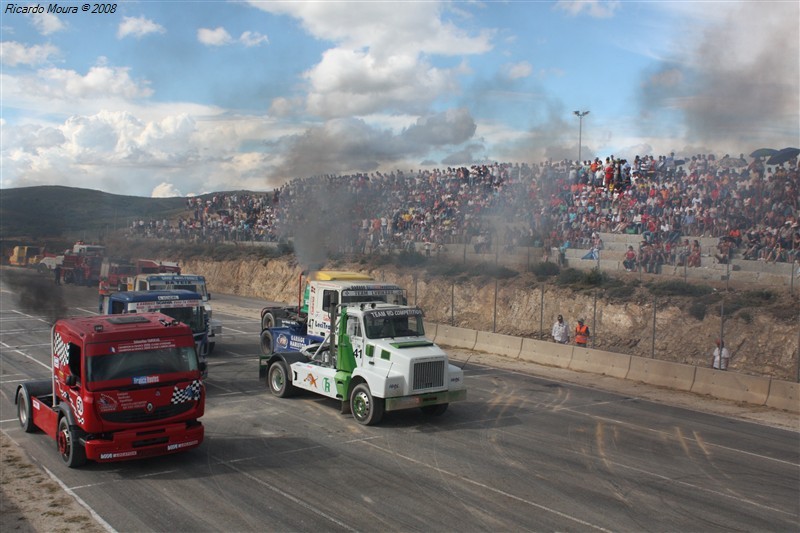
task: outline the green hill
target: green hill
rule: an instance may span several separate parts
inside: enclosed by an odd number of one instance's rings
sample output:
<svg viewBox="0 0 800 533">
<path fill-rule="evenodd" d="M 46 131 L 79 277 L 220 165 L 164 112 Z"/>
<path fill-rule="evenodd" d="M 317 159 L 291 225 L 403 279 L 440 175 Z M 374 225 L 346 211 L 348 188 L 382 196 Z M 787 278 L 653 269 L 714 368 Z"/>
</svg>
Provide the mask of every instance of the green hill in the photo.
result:
<svg viewBox="0 0 800 533">
<path fill-rule="evenodd" d="M 0 239 L 7 241 L 35 242 L 56 239 L 97 241 L 111 231 L 125 227 L 136 218 L 164 218 L 171 219 L 185 211 L 185 198 L 150 198 L 116 195 L 94 190 L 59 186 L 40 186 L 6 189 L 0 190 Z"/>
</svg>

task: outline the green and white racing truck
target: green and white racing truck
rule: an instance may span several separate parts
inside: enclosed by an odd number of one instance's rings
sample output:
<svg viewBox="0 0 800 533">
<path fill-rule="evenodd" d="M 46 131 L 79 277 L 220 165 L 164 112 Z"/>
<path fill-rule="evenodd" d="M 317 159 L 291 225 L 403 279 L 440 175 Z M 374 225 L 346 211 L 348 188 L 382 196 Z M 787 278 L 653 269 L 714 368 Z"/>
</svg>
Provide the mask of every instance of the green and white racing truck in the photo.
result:
<svg viewBox="0 0 800 533">
<path fill-rule="evenodd" d="M 300 351 L 273 352 L 265 365 L 267 386 L 277 397 L 287 397 L 302 389 L 341 401 L 341 413 L 351 412 L 358 423 L 365 425 L 378 424 L 386 411 L 420 408 L 424 414 L 441 415 L 446 411 L 449 404 L 467 398 L 463 370 L 450 363 L 447 354 L 424 336 L 423 313 L 420 308 L 373 302 L 356 304 L 340 304 L 334 308 L 331 324 L 337 324 L 337 335 L 329 336 L 324 342 L 307 346 Z"/>
</svg>

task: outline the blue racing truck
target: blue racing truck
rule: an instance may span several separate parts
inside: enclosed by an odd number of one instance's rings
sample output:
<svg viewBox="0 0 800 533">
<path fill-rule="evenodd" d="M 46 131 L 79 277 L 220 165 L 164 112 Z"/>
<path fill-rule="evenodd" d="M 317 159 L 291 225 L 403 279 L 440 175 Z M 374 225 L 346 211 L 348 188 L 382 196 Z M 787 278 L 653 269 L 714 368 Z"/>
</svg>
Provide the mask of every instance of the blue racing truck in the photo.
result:
<svg viewBox="0 0 800 533">
<path fill-rule="evenodd" d="M 201 295 L 195 292 L 184 290 L 150 290 L 148 291 L 126 291 L 103 295 L 100 307 L 100 313 L 108 315 L 131 313 L 144 313 L 159 312 L 169 316 L 189 326 L 193 333 L 198 357 L 201 363 L 205 363 L 209 351 L 208 330 L 208 318 L 206 314 L 203 300 Z M 208 373 L 206 369 L 203 378 Z"/>
<path fill-rule="evenodd" d="M 195 292 L 202 296 L 209 325 L 209 348 L 208 353 L 212 352 L 216 343 L 222 336 L 222 322 L 213 318 L 211 302 L 211 295 L 208 291 L 205 277 L 200 275 L 173 273 L 143 273 L 129 279 L 128 290 L 146 291 L 159 290 L 187 290 Z"/>
</svg>

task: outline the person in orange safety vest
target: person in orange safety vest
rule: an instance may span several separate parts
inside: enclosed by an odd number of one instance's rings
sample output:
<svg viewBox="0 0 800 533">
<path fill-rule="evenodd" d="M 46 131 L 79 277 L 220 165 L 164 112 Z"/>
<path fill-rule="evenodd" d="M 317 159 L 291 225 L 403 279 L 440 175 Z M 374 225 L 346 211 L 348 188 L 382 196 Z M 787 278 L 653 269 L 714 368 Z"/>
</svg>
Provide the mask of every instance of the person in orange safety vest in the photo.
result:
<svg viewBox="0 0 800 533">
<path fill-rule="evenodd" d="M 575 330 L 575 345 L 580 346 L 586 347 L 590 335 L 589 328 L 584 323 L 584 319 L 580 318 Z"/>
</svg>

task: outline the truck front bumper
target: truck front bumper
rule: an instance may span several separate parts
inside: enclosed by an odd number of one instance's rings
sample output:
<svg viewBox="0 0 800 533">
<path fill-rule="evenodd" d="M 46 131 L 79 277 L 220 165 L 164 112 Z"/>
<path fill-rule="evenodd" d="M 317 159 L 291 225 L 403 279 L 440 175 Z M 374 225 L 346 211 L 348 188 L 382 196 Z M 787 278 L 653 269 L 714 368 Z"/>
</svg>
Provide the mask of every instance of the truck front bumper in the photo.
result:
<svg viewBox="0 0 800 533">
<path fill-rule="evenodd" d="M 433 405 L 450 403 L 466 399 L 466 389 L 427 393 L 409 396 L 385 398 L 385 411 L 393 411 Z"/>
<path fill-rule="evenodd" d="M 204 427 L 200 422 L 190 423 L 179 423 L 112 433 L 110 440 L 102 439 L 82 439 L 88 459 L 100 462 L 121 461 L 176 453 L 197 447 L 202 443 L 204 435 Z"/>
</svg>

